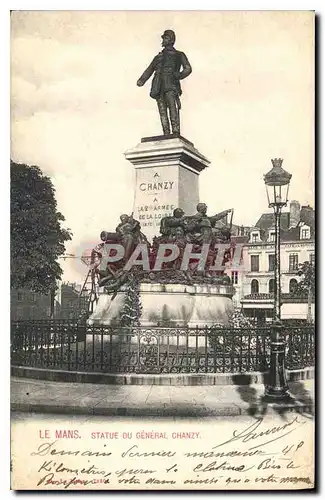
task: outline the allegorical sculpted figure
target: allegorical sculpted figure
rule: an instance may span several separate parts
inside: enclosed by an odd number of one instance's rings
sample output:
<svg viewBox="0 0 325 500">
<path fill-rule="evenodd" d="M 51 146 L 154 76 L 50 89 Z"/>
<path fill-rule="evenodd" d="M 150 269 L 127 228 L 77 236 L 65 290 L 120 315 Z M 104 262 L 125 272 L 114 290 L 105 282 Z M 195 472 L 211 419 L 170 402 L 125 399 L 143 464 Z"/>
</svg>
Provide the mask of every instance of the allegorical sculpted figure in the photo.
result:
<svg viewBox="0 0 325 500">
<path fill-rule="evenodd" d="M 186 231 L 193 234 L 201 234 L 201 230 L 202 226 L 206 227 L 206 221 L 209 221 L 212 229 L 215 227 L 216 222 L 222 219 L 230 212 L 232 212 L 232 209 L 228 209 L 221 212 L 213 216 L 207 216 L 207 205 L 204 203 L 199 203 L 197 206 L 197 213 L 194 215 L 185 217 L 184 219 Z"/>
<path fill-rule="evenodd" d="M 223 218 L 229 213 L 233 210 L 232 209 L 228 209 L 221 212 L 213 216 L 207 216 L 207 205 L 204 203 L 199 203 L 197 206 L 197 213 L 193 216 L 199 221 L 206 218 L 210 220 L 212 227 L 214 227 L 217 221 L 221 220 Z"/>
<path fill-rule="evenodd" d="M 101 258 L 102 258 L 103 250 L 105 243 L 118 243 L 120 240 L 119 234 L 106 231 L 102 231 L 100 234 L 101 243 L 98 244 L 92 249 L 91 254 L 91 258 L 90 263 L 91 267 L 97 269 L 100 264 Z"/>
<path fill-rule="evenodd" d="M 137 220 L 133 219 L 132 215 L 130 216 L 126 214 L 122 214 L 120 217 L 120 221 L 121 221 L 116 228 L 116 234 L 117 232 L 121 238 L 124 234 L 130 232 L 130 230 L 134 232 L 135 231 L 137 231 L 140 224 Z M 131 224 L 131 228 L 129 227 Z"/>
<path fill-rule="evenodd" d="M 146 237 L 141 231 L 141 226 L 139 221 L 133 218 L 133 214 L 129 215 L 123 213 L 120 217 L 121 222 L 118 225 L 116 229 L 116 233 L 120 236 L 122 240 L 127 235 L 133 235 L 134 241 L 136 243 L 149 243 Z"/>
<path fill-rule="evenodd" d="M 175 38 L 175 33 L 171 30 L 165 30 L 162 36 L 162 45 L 164 48 L 153 60 L 149 66 L 137 81 L 137 86 L 143 86 L 148 79 L 155 73 L 153 78 L 150 95 L 152 98 L 156 99 L 157 103 L 164 135 L 169 135 L 172 128 L 172 134 L 180 134 L 180 120 L 179 111 L 181 107 L 180 100 L 181 90 L 180 81 L 188 76 L 192 71 L 191 66 L 186 56 L 183 52 L 179 51 L 174 48 Z"/>
<path fill-rule="evenodd" d="M 104 286 L 107 290 L 111 287 L 113 290 L 115 286 L 119 286 L 124 283 L 124 273 L 121 273 L 124 263 L 128 261 L 137 244 L 142 243 L 146 243 L 149 248 L 149 243 L 146 237 L 141 231 L 140 222 L 133 218 L 133 215 L 122 214 L 120 217 L 120 222 L 116 228 L 115 232 L 102 231 L 100 235 L 101 243 L 95 246 L 91 253 L 91 259 L 90 264 L 99 276 L 99 286 Z M 103 254 L 105 243 L 121 243 L 125 250 L 123 259 L 115 264 L 107 264 L 106 269 L 100 269 L 100 265 Z M 112 256 L 114 256 L 115 249 L 111 249 Z"/>
<path fill-rule="evenodd" d="M 185 234 L 184 228 L 181 226 L 179 226 L 174 229 L 171 242 L 172 241 L 178 247 L 179 251 L 179 255 L 177 258 L 173 263 L 173 268 L 176 269 L 180 269 L 185 249 L 186 246 L 189 241 L 189 240 Z"/>
<path fill-rule="evenodd" d="M 161 219 L 160 228 L 160 233 L 163 235 L 170 237 L 174 236 L 176 234 L 175 232 L 177 228 L 182 227 L 183 227 L 183 222 L 184 212 L 181 208 L 176 208 L 173 212 L 173 216 L 168 216 L 164 217 Z"/>
<path fill-rule="evenodd" d="M 100 287 L 105 286 L 105 288 L 108 293 L 115 292 L 115 294 L 120 287 L 126 280 L 126 274 L 122 269 L 118 269 L 118 265 L 111 264 L 107 264 L 105 269 L 101 269 L 100 266 L 101 260 L 103 256 L 104 247 L 105 243 L 116 243 L 121 241 L 118 234 L 105 231 L 101 231 L 100 238 L 102 242 L 95 246 L 91 253 L 91 266 L 95 271 L 99 279 L 98 283 Z"/>
</svg>

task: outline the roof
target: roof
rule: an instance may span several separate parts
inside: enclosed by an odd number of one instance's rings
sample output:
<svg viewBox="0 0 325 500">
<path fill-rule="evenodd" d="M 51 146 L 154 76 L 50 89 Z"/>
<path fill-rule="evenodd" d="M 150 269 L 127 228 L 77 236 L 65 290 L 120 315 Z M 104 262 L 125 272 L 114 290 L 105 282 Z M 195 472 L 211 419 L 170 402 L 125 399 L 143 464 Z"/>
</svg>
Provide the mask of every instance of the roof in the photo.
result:
<svg viewBox="0 0 325 500">
<path fill-rule="evenodd" d="M 272 213 L 263 213 L 255 225 L 255 227 L 265 230 L 268 230 L 273 224 L 274 226 L 274 214 Z M 285 213 L 281 213 L 280 224 L 280 228 L 283 229 L 288 229 L 289 227 L 289 223 L 290 213 L 288 212 L 283 212 Z"/>
<path fill-rule="evenodd" d="M 311 228 L 311 238 L 314 238 L 315 234 L 315 212 L 313 208 L 309 206 L 302 206 L 300 210 L 300 218 L 299 222 L 297 226 L 289 229 L 290 225 L 290 212 L 285 212 L 281 213 L 280 224 L 280 232 L 282 241 L 295 241 L 300 240 L 300 232 L 299 223 L 303 223 L 307 225 Z M 266 241 L 268 236 L 268 231 L 274 227 L 274 213 L 263 213 L 260 217 L 254 227 L 260 229 L 260 235 L 262 241 Z"/>
<path fill-rule="evenodd" d="M 294 228 L 293 228 L 286 230 L 284 230 L 280 231 L 280 237 L 282 241 L 295 241 L 300 239 L 300 228 L 298 227 Z"/>
<path fill-rule="evenodd" d="M 232 241 L 236 243 L 248 243 L 249 239 L 249 235 L 241 236 L 233 236 L 232 234 L 231 238 L 231 242 Z"/>
</svg>

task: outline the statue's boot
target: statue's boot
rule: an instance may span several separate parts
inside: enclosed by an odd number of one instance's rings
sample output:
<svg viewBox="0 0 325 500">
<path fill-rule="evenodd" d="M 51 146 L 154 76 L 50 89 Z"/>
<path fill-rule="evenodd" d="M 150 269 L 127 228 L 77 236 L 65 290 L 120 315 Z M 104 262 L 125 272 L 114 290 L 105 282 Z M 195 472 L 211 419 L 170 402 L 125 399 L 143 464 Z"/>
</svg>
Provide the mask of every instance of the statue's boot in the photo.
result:
<svg viewBox="0 0 325 500">
<path fill-rule="evenodd" d="M 176 105 L 176 103 L 173 104 L 175 105 L 171 107 L 170 112 L 170 118 L 172 130 L 172 133 L 176 135 L 180 135 L 180 121 L 179 110 Z"/>
<path fill-rule="evenodd" d="M 170 126 L 167 111 L 167 104 L 165 99 L 163 95 L 158 98 L 157 99 L 157 104 L 159 112 L 162 127 L 164 136 L 165 135 L 170 135 Z"/>
<path fill-rule="evenodd" d="M 165 119 L 161 118 L 161 122 L 163 130 L 163 134 L 166 135 L 170 135 L 170 128 L 168 118 Z"/>
<path fill-rule="evenodd" d="M 172 133 L 178 135 L 180 134 L 180 123 L 178 113 L 177 113 L 176 117 L 175 115 L 171 116 L 171 119 Z"/>
</svg>

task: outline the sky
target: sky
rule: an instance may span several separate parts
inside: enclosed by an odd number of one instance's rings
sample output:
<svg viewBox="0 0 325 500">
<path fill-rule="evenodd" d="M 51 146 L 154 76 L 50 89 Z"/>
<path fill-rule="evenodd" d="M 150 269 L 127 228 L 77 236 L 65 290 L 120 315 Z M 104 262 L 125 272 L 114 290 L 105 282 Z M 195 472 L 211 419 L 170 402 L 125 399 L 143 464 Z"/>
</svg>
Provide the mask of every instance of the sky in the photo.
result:
<svg viewBox="0 0 325 500">
<path fill-rule="evenodd" d="M 66 218 L 65 226 L 71 229 L 74 238 L 66 246 L 67 252 L 77 255 L 96 244 L 101 230 L 115 230 L 120 214 L 131 212 L 133 207 L 134 168 L 124 157 L 125 151 L 137 145 L 142 137 L 161 134 L 156 102 L 149 97 L 150 83 L 139 89 L 135 82 L 161 48 L 161 35 L 166 28 L 176 31 L 176 48 L 185 52 L 194 71 L 182 84 L 181 134 L 212 162 L 200 176 L 200 200 L 206 202 L 211 214 L 234 207 L 234 224 L 254 225 L 262 212 L 268 211 L 263 176 L 272 167 L 270 159 L 278 156 L 284 159 L 283 167 L 292 174 L 289 198 L 314 206 L 314 79 L 313 14 L 309 12 L 269 12 L 129 11 L 15 11 L 11 17 L 11 156 L 14 161 L 37 165 L 51 178 L 55 187 L 58 208 Z M 87 270 L 78 258 L 61 261 L 64 272 L 63 280 L 81 282 Z"/>
</svg>

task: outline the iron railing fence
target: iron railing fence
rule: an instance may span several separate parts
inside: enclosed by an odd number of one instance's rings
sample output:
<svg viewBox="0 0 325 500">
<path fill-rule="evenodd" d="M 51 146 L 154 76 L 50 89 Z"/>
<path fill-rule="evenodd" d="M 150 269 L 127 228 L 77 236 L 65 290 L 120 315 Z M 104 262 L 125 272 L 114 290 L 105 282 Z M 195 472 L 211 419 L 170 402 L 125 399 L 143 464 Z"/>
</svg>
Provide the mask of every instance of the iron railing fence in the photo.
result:
<svg viewBox="0 0 325 500">
<path fill-rule="evenodd" d="M 11 361 L 14 365 L 73 371 L 119 373 L 242 373 L 268 370 L 270 358 L 270 327 L 232 328 L 199 327 L 195 328 L 185 327 L 144 327 L 90 326 L 69 320 L 45 320 L 41 321 L 12 321 L 11 336 Z M 286 343 L 286 368 L 291 370 L 314 366 L 314 326 L 290 326 L 284 325 L 283 332 Z"/>
</svg>

